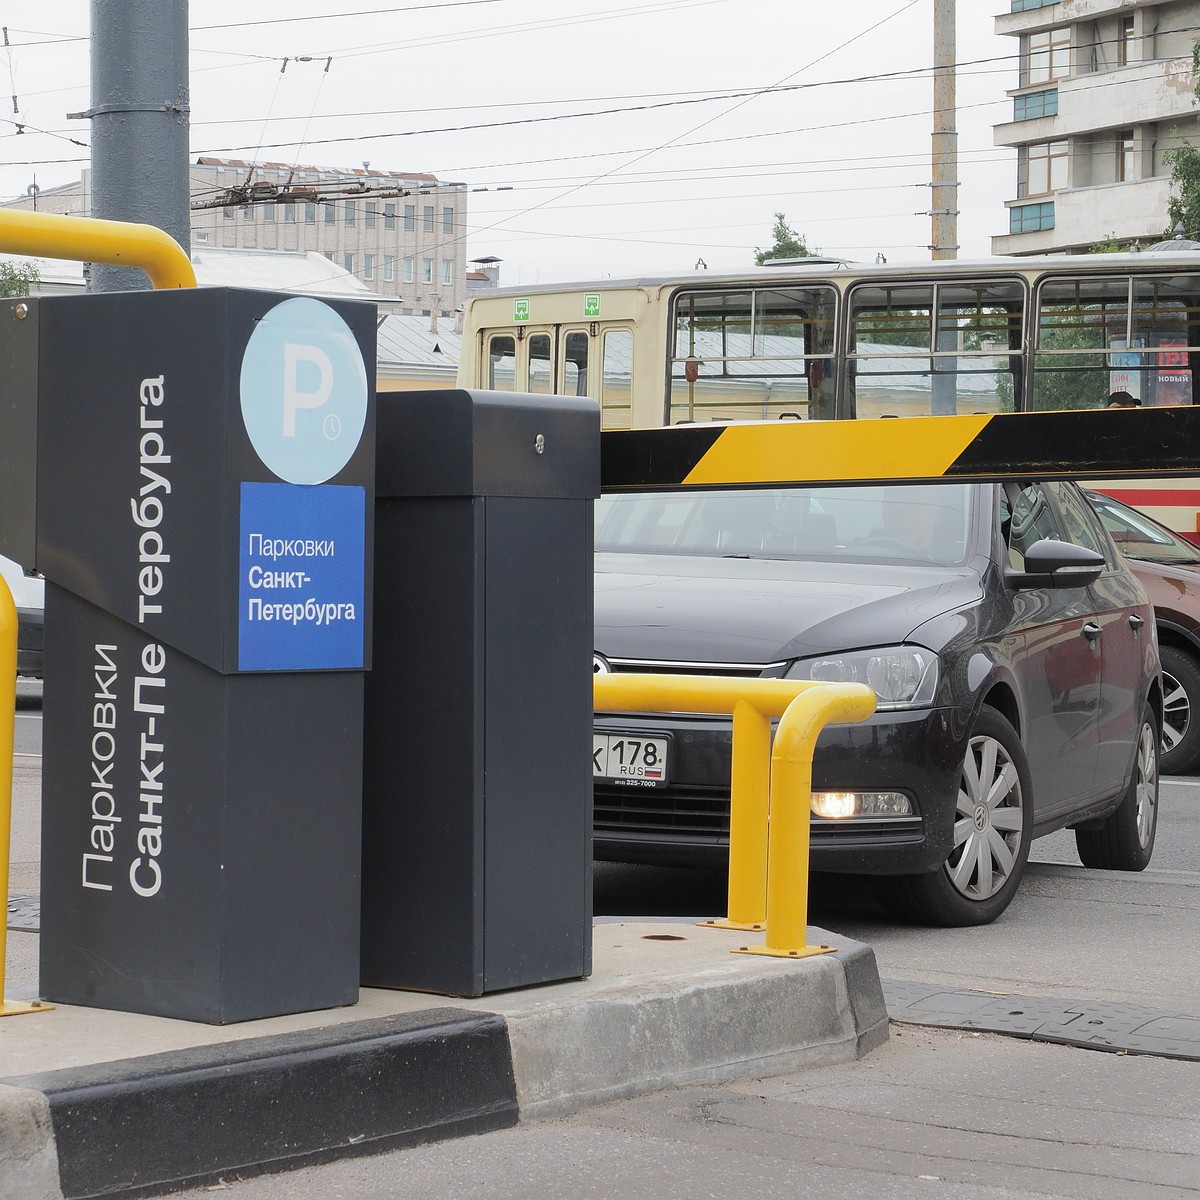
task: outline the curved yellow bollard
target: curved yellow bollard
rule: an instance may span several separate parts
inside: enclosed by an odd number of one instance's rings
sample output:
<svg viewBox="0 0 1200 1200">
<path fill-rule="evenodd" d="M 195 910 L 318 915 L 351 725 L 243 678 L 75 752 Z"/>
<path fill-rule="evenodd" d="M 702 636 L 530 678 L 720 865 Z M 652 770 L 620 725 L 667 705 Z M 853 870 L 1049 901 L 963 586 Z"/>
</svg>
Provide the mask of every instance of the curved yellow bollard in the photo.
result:
<svg viewBox="0 0 1200 1200">
<path fill-rule="evenodd" d="M 783 717 L 798 698 L 806 695 L 853 696 L 870 705 L 861 716 L 850 718 L 832 717 L 824 723 L 864 719 L 874 710 L 875 694 L 864 685 L 834 684 L 798 680 L 643 674 L 595 675 L 594 694 L 596 711 L 722 713 L 733 715 L 733 738 L 731 776 L 728 906 L 726 918 L 703 922 L 703 926 L 758 931 L 768 922 L 768 826 L 771 790 L 771 719 Z M 807 904 L 807 855 L 803 879 Z M 811 782 L 811 748 L 808 773 Z"/>
<path fill-rule="evenodd" d="M 793 958 L 831 952 L 831 946 L 807 946 L 807 923 L 811 804 L 812 764 L 817 738 L 826 725 L 862 722 L 876 710 L 875 692 L 862 684 L 825 684 L 797 696 L 783 715 L 777 727 L 771 761 L 771 806 L 768 851 L 766 944 L 740 948 L 734 952 Z"/>
<path fill-rule="evenodd" d="M 10 860 L 15 711 L 15 686 L 17 663 L 18 616 L 14 600 L 6 581 L 0 576 L 0 688 L 11 689 L 0 703 L 0 882 L 4 887 L 4 909 L 0 924 L 0 1016 L 52 1010 L 50 1005 L 9 1001 L 4 998 L 7 939 L 7 895 Z"/>
<path fill-rule="evenodd" d="M 195 287 L 197 281 L 186 251 L 163 230 L 147 224 L 65 216 L 0 208 L 0 251 L 82 261 L 92 261 L 143 269 L 155 288 Z"/>
</svg>

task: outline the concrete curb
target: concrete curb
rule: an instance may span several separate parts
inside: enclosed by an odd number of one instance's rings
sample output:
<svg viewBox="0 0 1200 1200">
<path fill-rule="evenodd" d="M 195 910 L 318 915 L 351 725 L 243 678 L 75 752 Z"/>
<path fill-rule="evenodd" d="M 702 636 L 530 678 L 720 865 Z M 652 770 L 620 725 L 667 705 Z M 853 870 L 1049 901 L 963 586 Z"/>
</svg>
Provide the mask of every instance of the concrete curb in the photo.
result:
<svg viewBox="0 0 1200 1200">
<path fill-rule="evenodd" d="M 888 1039 L 888 1018 L 872 949 L 840 938 L 837 954 L 790 961 L 727 954 L 746 935 L 698 933 L 676 924 L 597 925 L 599 972 L 591 978 L 425 1008 L 415 994 L 366 990 L 359 1010 L 379 1013 L 391 1005 L 404 1010 L 357 1020 L 354 1008 L 309 1015 L 321 1026 L 231 1038 L 228 1031 L 94 1010 L 61 1009 L 65 1039 L 112 1029 L 111 1045 L 139 1045 L 150 1028 L 179 1038 L 182 1048 L 98 1063 L 32 1071 L 0 1080 L 0 1195 L 40 1200 L 139 1196 L 494 1129 L 668 1086 L 776 1074 L 802 1067 L 852 1061 Z M 87 1063 L 64 1047 L 25 1061 Z M 50 1026 L 39 1023 L 29 1034 L 49 1038 Z M 210 1035 L 226 1040 L 183 1045 Z"/>
</svg>

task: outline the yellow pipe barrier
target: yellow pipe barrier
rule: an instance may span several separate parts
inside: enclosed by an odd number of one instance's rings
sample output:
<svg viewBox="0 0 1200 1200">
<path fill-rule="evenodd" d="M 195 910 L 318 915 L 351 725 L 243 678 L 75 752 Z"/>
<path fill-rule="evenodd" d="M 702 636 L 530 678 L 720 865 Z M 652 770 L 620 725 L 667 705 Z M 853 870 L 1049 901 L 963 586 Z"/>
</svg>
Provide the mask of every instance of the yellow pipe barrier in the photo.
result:
<svg viewBox="0 0 1200 1200">
<path fill-rule="evenodd" d="M 6 252 L 82 261 L 90 261 L 140 268 L 148 275 L 155 288 L 196 287 L 196 278 L 186 251 L 164 231 L 146 224 L 64 216 L 0 208 L 0 248 Z"/>
<path fill-rule="evenodd" d="M 595 709 L 604 712 L 685 712 L 701 714 L 733 714 L 728 904 L 727 917 L 703 923 L 708 927 L 760 930 L 766 925 L 770 939 L 768 832 L 771 787 L 770 772 L 771 718 L 783 717 L 800 697 L 810 696 L 817 712 L 836 704 L 838 713 L 851 711 L 860 715 L 830 717 L 822 723 L 863 720 L 874 711 L 875 695 L 864 685 L 774 679 L 642 674 L 595 675 L 594 682 Z M 799 879 L 806 913 L 808 860 L 806 850 Z M 808 777 L 811 786 L 811 752 L 809 746 Z M 781 786 L 793 785 L 786 778 Z"/>
<path fill-rule="evenodd" d="M 771 757 L 771 812 L 768 850 L 766 944 L 740 948 L 734 952 L 796 958 L 830 952 L 831 946 L 810 947 L 806 944 L 811 813 L 812 760 L 817 740 L 825 725 L 855 723 L 865 720 L 875 711 L 876 698 L 871 688 L 854 684 L 826 684 L 796 697 L 782 716 L 777 729 Z"/>
<path fill-rule="evenodd" d="M 18 617 L 14 600 L 6 581 L 0 576 L 0 687 L 12 689 L 11 698 L 0 701 L 0 879 L 5 883 L 4 912 L 0 924 L 0 1016 L 51 1010 L 52 1006 L 11 1001 L 4 998 L 7 939 L 7 892 L 10 861 L 12 799 L 12 778 L 15 738 L 15 687 L 17 664 Z"/>
</svg>

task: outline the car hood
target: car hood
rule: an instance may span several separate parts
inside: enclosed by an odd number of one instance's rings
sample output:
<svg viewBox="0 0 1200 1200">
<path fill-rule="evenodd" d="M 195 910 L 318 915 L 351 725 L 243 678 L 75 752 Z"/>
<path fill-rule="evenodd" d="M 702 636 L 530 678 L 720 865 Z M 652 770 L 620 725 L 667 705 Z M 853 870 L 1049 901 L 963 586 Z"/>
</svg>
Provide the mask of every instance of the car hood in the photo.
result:
<svg viewBox="0 0 1200 1200">
<path fill-rule="evenodd" d="M 977 569 L 769 559 L 725 559 L 658 555 L 650 556 L 598 553 L 595 574 L 595 649 L 607 658 L 722 663 L 766 663 L 835 651 L 918 640 L 917 631 L 930 619 L 978 601 L 982 593 Z"/>
</svg>

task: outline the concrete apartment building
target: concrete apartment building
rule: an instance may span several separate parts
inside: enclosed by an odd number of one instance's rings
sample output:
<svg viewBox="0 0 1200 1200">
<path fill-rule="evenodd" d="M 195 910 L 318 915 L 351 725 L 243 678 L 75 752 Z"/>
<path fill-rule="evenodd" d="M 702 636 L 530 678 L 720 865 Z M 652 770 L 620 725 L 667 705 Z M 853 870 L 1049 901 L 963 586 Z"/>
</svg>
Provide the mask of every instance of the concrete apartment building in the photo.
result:
<svg viewBox="0 0 1200 1200">
<path fill-rule="evenodd" d="M 394 298 L 393 310 L 403 314 L 450 317 L 463 306 L 467 293 L 466 251 L 467 189 L 463 183 L 445 184 L 432 175 L 361 169 L 327 169 L 201 157 L 189 167 L 191 199 L 194 205 L 245 194 L 263 197 L 260 201 L 191 210 L 192 243 L 224 248 L 319 253 L 380 296 Z M 84 170 L 82 180 L 7 202 L 8 206 L 69 215 L 90 216 L 90 171 Z"/>
<path fill-rule="evenodd" d="M 1162 156 L 1171 146 L 1200 137 L 1192 55 L 1193 44 L 1200 38 L 1200 0 L 1009 0 L 1009 10 L 995 17 L 996 32 L 1019 40 L 1019 82 L 1009 93 L 1013 103 L 1012 120 L 994 128 L 994 143 L 1018 150 L 1014 199 L 1007 200 L 1009 231 L 991 239 L 994 254 L 1080 253 L 1112 234 L 1122 243 L 1159 241 L 1166 229 L 1170 171 Z M 1187 230 L 1188 237 L 1200 237 L 1200 231 Z"/>
</svg>

